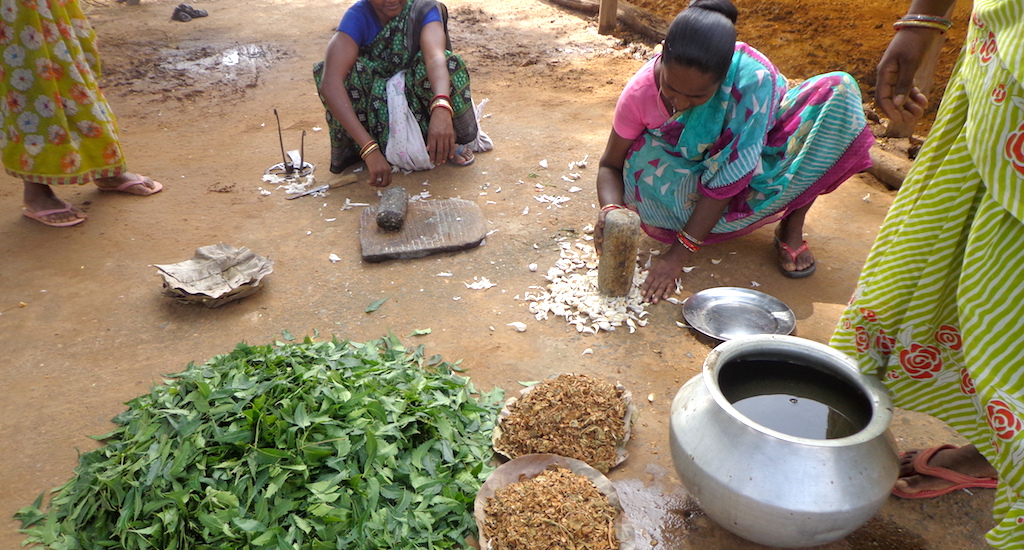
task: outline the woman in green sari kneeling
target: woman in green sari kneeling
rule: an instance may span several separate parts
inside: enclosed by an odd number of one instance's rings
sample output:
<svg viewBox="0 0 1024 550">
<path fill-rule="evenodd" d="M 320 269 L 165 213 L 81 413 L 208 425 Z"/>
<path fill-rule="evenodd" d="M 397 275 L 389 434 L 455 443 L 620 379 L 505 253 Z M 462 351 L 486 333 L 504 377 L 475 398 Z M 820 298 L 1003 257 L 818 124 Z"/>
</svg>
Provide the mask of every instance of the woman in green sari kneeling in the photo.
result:
<svg viewBox="0 0 1024 550">
<path fill-rule="evenodd" d="M 447 11 L 444 5 L 434 0 L 358 0 L 346 13 L 327 47 L 325 59 L 314 66 L 314 77 L 327 112 L 326 116 L 331 136 L 331 172 L 338 173 L 361 160 L 365 161 L 374 186 L 385 187 L 391 184 L 392 163 L 405 168 L 427 169 L 447 161 L 462 166 L 471 164 L 475 158 L 467 145 L 478 138 L 478 128 L 470 92 L 468 71 L 461 57 L 451 52 L 447 28 Z M 424 143 L 410 147 L 406 142 L 417 141 L 417 133 Z M 421 161 L 415 161 L 416 150 L 422 150 Z M 403 136 L 400 143 L 393 135 Z"/>
</svg>

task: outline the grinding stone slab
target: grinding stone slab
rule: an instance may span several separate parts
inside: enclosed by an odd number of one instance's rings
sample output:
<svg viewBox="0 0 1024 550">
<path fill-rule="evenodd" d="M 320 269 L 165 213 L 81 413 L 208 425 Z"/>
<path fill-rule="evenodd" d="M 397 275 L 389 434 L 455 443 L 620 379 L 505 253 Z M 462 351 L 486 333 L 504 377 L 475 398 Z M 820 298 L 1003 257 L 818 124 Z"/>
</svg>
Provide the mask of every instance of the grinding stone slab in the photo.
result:
<svg viewBox="0 0 1024 550">
<path fill-rule="evenodd" d="M 478 205 L 470 201 L 454 198 L 450 199 L 410 202 L 403 227 L 398 231 L 387 231 L 380 228 L 376 222 L 377 207 L 364 207 L 360 220 L 360 241 L 363 261 L 378 262 L 395 259 L 411 259 L 438 253 L 463 250 L 479 246 L 487 233 L 486 222 Z"/>
</svg>

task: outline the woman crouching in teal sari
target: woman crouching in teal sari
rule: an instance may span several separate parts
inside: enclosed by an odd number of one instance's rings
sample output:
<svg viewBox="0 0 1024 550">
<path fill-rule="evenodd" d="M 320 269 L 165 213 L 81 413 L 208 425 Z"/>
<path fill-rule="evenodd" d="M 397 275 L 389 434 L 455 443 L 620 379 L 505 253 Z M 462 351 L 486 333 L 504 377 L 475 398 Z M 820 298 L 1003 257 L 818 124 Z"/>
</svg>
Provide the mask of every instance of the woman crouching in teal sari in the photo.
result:
<svg viewBox="0 0 1024 550">
<path fill-rule="evenodd" d="M 737 8 L 728 0 L 696 0 L 673 20 L 666 36 L 663 53 L 651 60 L 628 82 L 617 104 L 613 129 L 600 163 L 597 186 L 601 209 L 596 226 L 595 239 L 599 251 L 606 212 L 625 207 L 638 211 L 645 233 L 672 246 L 654 259 L 642 288 L 645 299 L 655 302 L 673 295 L 683 266 L 702 244 L 718 242 L 750 232 L 763 225 L 781 220 L 775 238 L 781 272 L 788 277 L 808 277 L 815 269 L 814 258 L 802 237 L 805 215 L 818 195 L 834 190 L 851 175 L 870 167 L 869 147 L 875 142 L 866 125 L 860 91 L 852 76 L 839 72 L 817 76 L 789 91 L 785 79 L 763 54 L 736 39 Z"/>
<path fill-rule="evenodd" d="M 461 57 L 451 53 L 447 27 L 447 11 L 444 5 L 433 0 L 358 0 L 346 13 L 327 47 L 325 59 L 314 66 L 314 76 L 324 105 L 331 138 L 331 172 L 339 173 L 352 164 L 364 159 L 371 176 L 370 183 L 383 188 L 391 184 L 392 167 L 384 153 L 396 153 L 388 150 L 392 123 L 388 102 L 388 81 L 402 70 L 405 101 L 423 139 L 431 165 L 437 165 L 447 161 L 462 166 L 471 164 L 475 157 L 466 145 L 478 137 L 478 128 L 470 92 L 468 71 Z"/>
</svg>

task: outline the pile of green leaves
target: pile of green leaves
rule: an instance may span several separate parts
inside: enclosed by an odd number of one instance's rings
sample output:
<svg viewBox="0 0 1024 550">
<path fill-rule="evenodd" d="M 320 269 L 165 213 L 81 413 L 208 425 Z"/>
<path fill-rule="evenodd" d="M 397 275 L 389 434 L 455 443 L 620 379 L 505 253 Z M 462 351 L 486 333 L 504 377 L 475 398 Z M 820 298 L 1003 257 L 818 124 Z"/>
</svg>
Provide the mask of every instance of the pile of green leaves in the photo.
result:
<svg viewBox="0 0 1024 550">
<path fill-rule="evenodd" d="M 363 344 L 333 341 L 239 347 L 200 366 L 193 365 L 129 403 L 129 409 L 115 418 L 116 430 L 98 438 L 106 445 L 82 455 L 73 479 L 55 490 L 47 510 L 41 510 L 43 497 L 16 513 L 28 540 L 54 549 L 105 548 L 180 550 L 239 548 L 336 549 L 459 548 L 476 530 L 471 508 L 478 489 L 491 470 L 491 434 L 502 397 L 500 389 L 478 398 L 470 382 L 437 355 L 425 360 L 422 347 L 409 350 L 392 337 Z"/>
</svg>

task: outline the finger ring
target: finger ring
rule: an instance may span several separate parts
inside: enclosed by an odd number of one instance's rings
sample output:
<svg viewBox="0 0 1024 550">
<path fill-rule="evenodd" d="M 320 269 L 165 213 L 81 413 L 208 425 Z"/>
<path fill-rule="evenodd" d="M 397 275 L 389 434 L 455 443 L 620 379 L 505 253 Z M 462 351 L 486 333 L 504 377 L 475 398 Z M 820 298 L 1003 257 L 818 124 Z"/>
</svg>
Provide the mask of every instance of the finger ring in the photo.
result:
<svg viewBox="0 0 1024 550">
<path fill-rule="evenodd" d="M 379 182 L 382 181 L 382 178 L 378 178 L 375 180 Z"/>
</svg>

